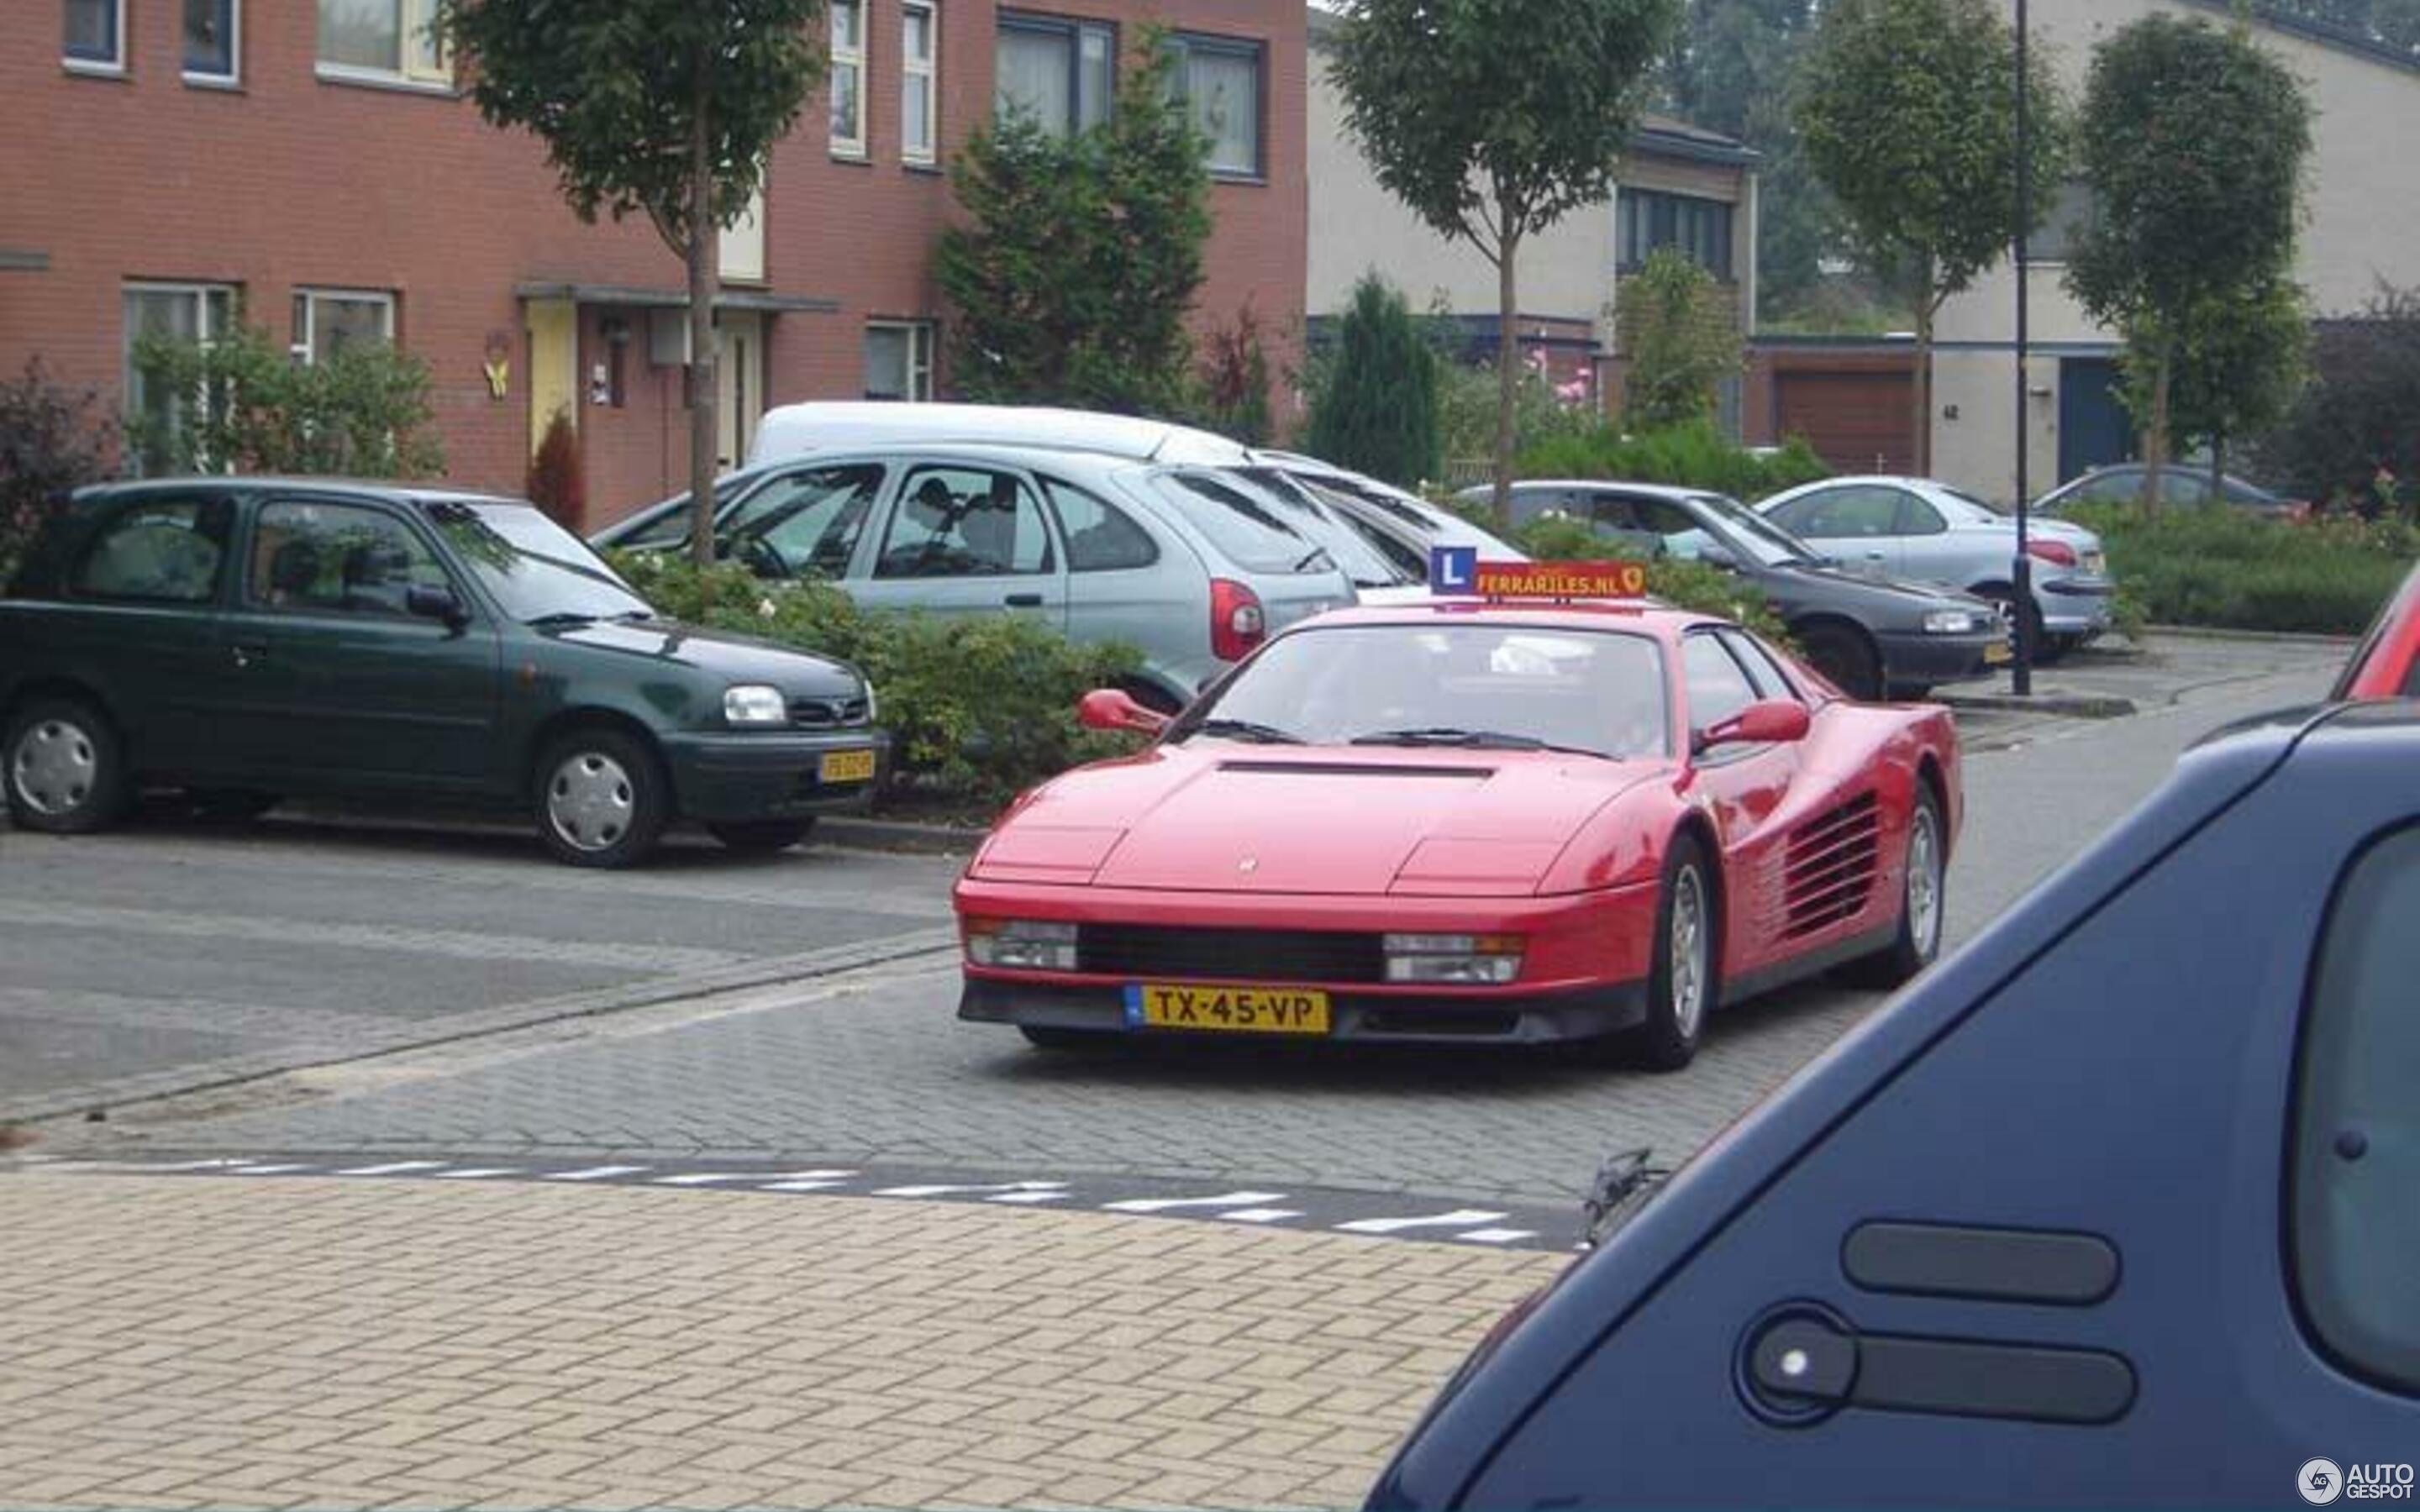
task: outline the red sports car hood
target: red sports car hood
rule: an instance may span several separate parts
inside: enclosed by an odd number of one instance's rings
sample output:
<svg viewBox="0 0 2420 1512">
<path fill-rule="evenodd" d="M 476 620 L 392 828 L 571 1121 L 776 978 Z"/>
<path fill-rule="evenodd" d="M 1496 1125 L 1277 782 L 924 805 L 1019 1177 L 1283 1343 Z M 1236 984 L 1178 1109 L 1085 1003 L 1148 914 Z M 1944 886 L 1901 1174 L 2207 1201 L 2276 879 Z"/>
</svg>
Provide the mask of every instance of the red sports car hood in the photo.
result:
<svg viewBox="0 0 2420 1512">
<path fill-rule="evenodd" d="M 1612 762 L 1533 752 L 1270 748 L 1208 744 L 1161 749 L 1069 774 L 1046 787 L 1004 820 L 973 863 L 975 878 L 1153 889 L 1334 894 L 1530 894 L 1587 819 L 1630 787 L 1669 769 L 1664 761 Z"/>
</svg>

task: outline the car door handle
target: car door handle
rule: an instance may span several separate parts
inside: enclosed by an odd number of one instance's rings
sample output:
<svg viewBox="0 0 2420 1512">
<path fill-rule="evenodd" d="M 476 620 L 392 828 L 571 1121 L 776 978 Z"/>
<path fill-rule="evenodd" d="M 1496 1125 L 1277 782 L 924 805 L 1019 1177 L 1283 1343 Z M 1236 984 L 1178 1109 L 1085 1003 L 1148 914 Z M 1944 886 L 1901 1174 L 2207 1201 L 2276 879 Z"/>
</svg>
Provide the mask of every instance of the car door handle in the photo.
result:
<svg viewBox="0 0 2420 1512">
<path fill-rule="evenodd" d="M 1020 608 L 1032 609 L 1045 607 L 1045 598 L 1043 594 L 1035 593 L 1021 593 L 1007 594 L 1004 603 L 1012 609 Z"/>
<path fill-rule="evenodd" d="M 1860 1333 L 1828 1316 L 1811 1310 L 1783 1314 L 1763 1324 L 1747 1342 L 1746 1376 L 1751 1396 L 1768 1412 L 1800 1423 L 1843 1407 L 2075 1425 L 2105 1425 L 2123 1417 L 2135 1398 L 2136 1378 L 2131 1363 L 2115 1353 L 2091 1349 Z"/>
<path fill-rule="evenodd" d="M 256 662 L 265 660 L 267 656 L 267 648 L 262 646 L 239 644 L 232 647 L 232 658 L 237 670 L 246 670 Z"/>
</svg>

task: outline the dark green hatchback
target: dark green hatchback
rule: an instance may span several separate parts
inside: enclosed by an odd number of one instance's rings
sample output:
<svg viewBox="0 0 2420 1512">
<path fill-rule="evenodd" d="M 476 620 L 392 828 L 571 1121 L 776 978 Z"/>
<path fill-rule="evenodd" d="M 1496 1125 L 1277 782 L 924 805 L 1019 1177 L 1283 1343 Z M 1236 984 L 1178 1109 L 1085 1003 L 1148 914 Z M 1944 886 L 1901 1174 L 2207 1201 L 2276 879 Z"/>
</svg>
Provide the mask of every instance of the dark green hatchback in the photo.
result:
<svg viewBox="0 0 2420 1512">
<path fill-rule="evenodd" d="M 583 866 L 625 866 L 644 857 L 675 818 L 696 820 L 735 850 L 778 850 L 804 837 L 817 814 L 866 804 L 886 754 L 871 688 L 854 669 L 835 661 L 662 619 L 580 540 L 527 503 L 438 490 L 316 480 L 206 479 L 110 486 L 83 491 L 39 542 L 0 602 L 0 777 L 14 821 L 25 829 L 82 833 L 110 824 L 140 787 L 182 787 L 207 810 L 256 813 L 287 795 L 401 795 L 526 804 L 557 857 Z"/>
</svg>

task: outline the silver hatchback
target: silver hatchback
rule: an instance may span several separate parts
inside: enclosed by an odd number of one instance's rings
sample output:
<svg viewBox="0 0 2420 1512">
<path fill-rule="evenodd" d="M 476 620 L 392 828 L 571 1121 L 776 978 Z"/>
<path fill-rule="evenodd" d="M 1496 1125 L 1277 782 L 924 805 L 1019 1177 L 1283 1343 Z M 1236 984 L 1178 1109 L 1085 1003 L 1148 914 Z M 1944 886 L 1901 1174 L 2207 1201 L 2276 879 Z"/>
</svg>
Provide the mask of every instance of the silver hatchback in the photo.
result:
<svg viewBox="0 0 2420 1512">
<path fill-rule="evenodd" d="M 1276 631 L 1309 615 L 1355 602 L 1355 588 L 1332 552 L 1278 502 L 1215 467 L 1152 463 L 1091 452 L 976 444 L 890 445 L 818 451 L 732 473 L 717 485 L 718 552 L 770 579 L 822 578 L 865 607 L 957 614 L 1018 613 L 1044 621 L 1079 641 L 1126 641 L 1145 654 L 1144 680 L 1128 691 L 1162 709 L 1173 710 Z M 661 551 L 685 547 L 690 523 L 686 495 L 644 510 L 591 538 L 597 548 Z"/>
</svg>

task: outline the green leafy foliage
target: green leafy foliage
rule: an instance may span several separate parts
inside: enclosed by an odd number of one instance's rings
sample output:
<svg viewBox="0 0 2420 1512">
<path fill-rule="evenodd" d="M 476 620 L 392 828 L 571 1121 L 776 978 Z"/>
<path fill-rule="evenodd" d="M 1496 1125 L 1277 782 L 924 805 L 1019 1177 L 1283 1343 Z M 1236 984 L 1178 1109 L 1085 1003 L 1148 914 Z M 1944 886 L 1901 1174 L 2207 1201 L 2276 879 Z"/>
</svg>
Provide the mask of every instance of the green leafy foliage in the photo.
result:
<svg viewBox="0 0 2420 1512">
<path fill-rule="evenodd" d="M 2172 508 L 2151 516 L 2132 505 L 2079 506 L 2073 518 L 2102 535 L 2113 574 L 2129 591 L 2151 623 L 2258 631 L 2359 634 L 2420 556 L 2420 530 L 2402 520 L 2369 522 L 2346 517 L 2302 524 L 2275 521 L 2224 507 Z"/>
<path fill-rule="evenodd" d="M 1576 436 L 1552 439 L 1526 452 L 1519 461 L 1522 474 L 1531 478 L 1615 480 L 1698 488 L 1751 502 L 1785 489 L 1829 476 L 1829 470 L 1800 437 L 1768 455 L 1760 455 L 1733 442 L 1710 422 L 1701 421 L 1630 436 L 1612 426 L 1601 426 Z"/>
<path fill-rule="evenodd" d="M 2170 342 L 2155 317 L 2132 332 L 2122 357 L 2127 409 L 2146 424 L 2153 419 L 2158 371 L 2163 353 L 2172 357 L 2168 417 L 2169 434 L 2181 443 L 2204 442 L 2212 447 L 2214 466 L 2223 469 L 2229 440 L 2260 434 L 2281 423 L 2291 409 L 2307 377 L 2311 325 L 2302 289 L 2282 278 L 2198 303 L 2186 313 L 2185 325 Z"/>
<path fill-rule="evenodd" d="M 1719 384 L 1743 370 L 1744 355 L 1737 321 L 1728 296 L 1708 271 L 1673 248 L 1661 248 L 1651 254 L 1640 272 L 1623 282 L 1619 308 L 1622 350 L 1628 354 L 1623 418 L 1645 430 L 1713 419 L 1719 408 Z"/>
<path fill-rule="evenodd" d="M 581 529 L 586 511 L 586 488 L 578 436 L 567 410 L 558 409 L 551 418 L 527 473 L 524 495 L 559 524 L 576 532 Z"/>
<path fill-rule="evenodd" d="M 1350 305 L 1337 324 L 1334 350 L 1324 355 L 1311 396 L 1306 445 L 1327 461 L 1407 487 L 1443 476 L 1438 409 L 1444 362 L 1425 335 L 1402 294 L 1373 271 L 1357 284 Z"/>
<path fill-rule="evenodd" d="M 1140 654 L 1116 644 L 1076 644 L 1050 627 L 1014 614 L 960 617 L 863 611 L 839 589 L 814 581 L 769 583 L 737 564 L 702 569 L 685 560 L 648 553 L 614 555 L 613 564 L 658 609 L 679 619 L 838 658 L 860 668 L 877 691 L 881 723 L 896 743 L 888 805 L 994 808 L 1022 789 L 1083 762 L 1132 749 L 1133 741 L 1083 730 L 1075 717 L 1076 703 L 1087 690 L 1133 681 L 1140 670 Z"/>
<path fill-rule="evenodd" d="M 1940 305 L 2002 256 L 2017 237 L 2016 39 L 1999 7 L 1989 0 L 1828 0 L 1798 71 L 1795 114 L 1803 152 L 1839 207 L 1845 229 L 1869 268 L 1882 270 L 1908 291 L 1915 307 L 1919 381 L 1912 418 L 1921 458 L 1930 455 L 1931 334 Z M 2066 156 L 2065 115 L 2046 58 L 2030 56 L 2026 84 L 2033 196 L 2024 212 L 2026 228 L 2041 224 L 2055 203 Z"/>
<path fill-rule="evenodd" d="M 1518 380 L 1516 255 L 1524 239 L 1575 209 L 1608 199 L 1643 97 L 1642 85 L 1678 25 L 1681 0 L 1346 0 L 1331 70 L 1344 97 L 1346 124 L 1381 183 L 1441 235 L 1468 241 L 1499 269 L 1498 423 L 1494 452 L 1500 506 L 1513 455 L 1513 409 Z"/>
<path fill-rule="evenodd" d="M 939 245 L 935 277 L 959 316 L 954 324 L 954 380 L 968 398 L 980 402 L 1063 404 L 1122 412 L 1176 414 L 1186 410 L 1195 375 L 1187 317 L 1203 276 L 1203 250 L 1212 226 L 1206 145 L 1174 89 L 1171 54 L 1148 38 L 1122 79 L 1112 119 L 1071 135 L 1058 134 L 1022 114 L 982 129 L 952 161 L 952 179 L 969 223 L 945 231 Z"/>
<path fill-rule="evenodd" d="M 39 357 L 29 359 L 20 378 L 0 382 L 0 588 L 6 585 L 28 548 L 75 489 L 106 476 L 116 438 L 96 390 L 72 390 L 53 381 Z"/>
<path fill-rule="evenodd" d="M 1496 373 L 1447 359 L 1441 363 L 1438 396 L 1438 426 L 1445 463 L 1445 477 L 1456 483 L 1485 481 L 1495 438 L 1499 388 Z M 1515 389 L 1514 433 L 1516 458 L 1549 440 L 1587 435 L 1605 423 L 1602 411 L 1590 403 L 1571 403 L 1559 394 L 1550 378 L 1539 367 L 1525 363 Z"/>
<path fill-rule="evenodd" d="M 1787 649 L 1794 646 L 1787 629 L 1760 589 L 1736 575 L 1696 562 L 1666 557 L 1641 557 L 1620 544 L 1598 535 L 1582 521 L 1559 516 L 1545 516 L 1514 529 L 1512 541 L 1533 559 L 1544 561 L 1636 560 L 1645 563 L 1650 595 L 1675 607 L 1730 619 Z"/>
<path fill-rule="evenodd" d="M 2256 407 L 2273 410 L 2289 376 L 2281 354 L 2277 372 L 2265 371 L 2264 354 L 2238 347 L 2230 325 L 2275 330 L 2293 258 L 2303 171 L 2311 145 L 2311 106 L 2290 70 L 2257 45 L 2248 29 L 2154 13 L 2127 25 L 2099 50 L 2091 69 L 2079 129 L 2082 159 L 2099 210 L 2078 238 L 2069 264 L 2068 285 L 2092 317 L 2125 332 L 2148 433 L 2146 496 L 2170 451 L 2177 387 L 2189 363 L 2204 369 L 2197 419 L 2228 418 L 2235 400 L 2219 390 L 2231 379 Z"/>
<path fill-rule="evenodd" d="M 2368 496 L 2381 466 L 2400 479 L 2420 480 L 2420 289 L 2402 290 L 2381 287 L 2358 318 L 2330 323 L 2317 333 L 2311 350 L 2311 379 L 2280 423 L 2261 439 L 2256 453 L 2261 475 L 2295 495 L 2333 508 L 2350 508 Z"/>
<path fill-rule="evenodd" d="M 178 406 L 173 420 L 130 416 L 128 433 L 152 471 L 234 471 L 409 479 L 435 476 L 444 471 L 442 447 L 432 432 L 428 368 L 420 358 L 386 343 L 344 344 L 315 363 L 300 363 L 267 330 L 243 323 L 207 346 L 157 333 L 140 339 L 133 354 L 134 364 L 152 392 L 199 396 Z"/>
</svg>

